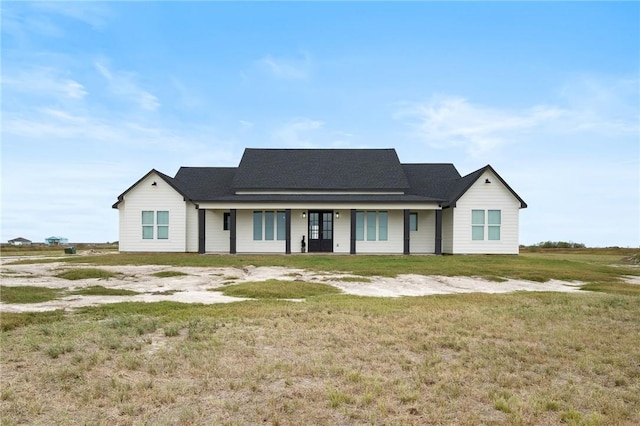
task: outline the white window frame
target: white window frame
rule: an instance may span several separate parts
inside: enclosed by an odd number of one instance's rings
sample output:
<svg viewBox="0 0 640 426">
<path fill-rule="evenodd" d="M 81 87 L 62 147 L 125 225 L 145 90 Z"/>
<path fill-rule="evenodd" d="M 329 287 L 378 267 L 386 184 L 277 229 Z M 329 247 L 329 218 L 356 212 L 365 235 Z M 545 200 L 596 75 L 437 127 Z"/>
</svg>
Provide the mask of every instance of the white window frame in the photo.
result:
<svg viewBox="0 0 640 426">
<path fill-rule="evenodd" d="M 286 211 L 278 211 L 270 210 L 268 211 L 253 211 L 253 241 L 282 241 L 286 240 Z"/>
<path fill-rule="evenodd" d="M 169 240 L 169 225 L 170 221 L 169 217 L 170 213 L 168 210 L 143 210 L 141 213 L 142 239 L 145 240 Z M 163 217 L 161 221 L 161 213 Z M 165 216 L 166 218 L 166 224 L 165 221 Z"/>
<path fill-rule="evenodd" d="M 143 210 L 141 213 L 142 235 L 142 240 L 153 240 L 155 235 L 154 229 L 155 225 L 155 212 L 151 210 Z M 150 230 L 150 234 L 148 233 Z"/>
<path fill-rule="evenodd" d="M 356 241 L 388 241 L 389 223 L 389 211 L 356 211 Z"/>
<path fill-rule="evenodd" d="M 471 212 L 471 237 L 472 241 L 501 241 L 501 233 L 502 217 L 500 209 L 473 209 Z M 482 216 L 480 219 L 480 213 Z"/>
</svg>

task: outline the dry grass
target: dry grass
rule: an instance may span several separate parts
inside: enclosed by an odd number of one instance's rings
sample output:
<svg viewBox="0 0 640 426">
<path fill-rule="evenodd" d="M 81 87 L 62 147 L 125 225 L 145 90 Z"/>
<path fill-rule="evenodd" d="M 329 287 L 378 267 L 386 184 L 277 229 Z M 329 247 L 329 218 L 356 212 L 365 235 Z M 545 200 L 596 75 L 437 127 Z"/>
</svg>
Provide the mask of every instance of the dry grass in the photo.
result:
<svg viewBox="0 0 640 426">
<path fill-rule="evenodd" d="M 271 424 L 463 424 L 640 424 L 640 307 L 638 295 L 525 293 L 506 295 L 460 295 L 394 299 L 366 298 L 341 295 L 319 296 L 300 303 L 267 300 L 208 306 L 171 303 L 106 305 L 39 322 L 27 322 L 2 334 L 2 424 Z"/>
</svg>

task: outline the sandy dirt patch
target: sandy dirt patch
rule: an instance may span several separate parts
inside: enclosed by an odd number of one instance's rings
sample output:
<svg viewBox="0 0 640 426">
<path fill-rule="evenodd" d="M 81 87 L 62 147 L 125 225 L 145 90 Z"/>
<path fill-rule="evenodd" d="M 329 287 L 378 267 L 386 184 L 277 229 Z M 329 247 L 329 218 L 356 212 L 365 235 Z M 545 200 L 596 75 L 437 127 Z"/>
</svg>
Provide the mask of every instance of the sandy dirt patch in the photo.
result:
<svg viewBox="0 0 640 426">
<path fill-rule="evenodd" d="M 130 296 L 88 296 L 72 295 L 48 302 L 28 304 L 10 304 L 0 303 L 0 312 L 45 311 L 59 309 L 67 309 L 126 301 L 143 302 L 169 301 L 208 304 L 241 301 L 246 299 L 225 296 L 214 289 L 227 285 L 251 281 L 265 281 L 270 279 L 287 280 L 298 280 L 328 284 L 339 288 L 346 294 L 377 297 L 394 297 L 460 293 L 506 293 L 520 291 L 545 291 L 568 292 L 578 291 L 583 283 L 552 280 L 542 283 L 523 280 L 508 280 L 504 282 L 494 282 L 475 277 L 426 276 L 410 274 L 402 275 L 392 278 L 375 276 L 366 278 L 369 282 L 345 281 L 345 279 L 359 279 L 349 274 L 316 272 L 292 268 L 274 267 L 214 268 L 179 267 L 151 265 L 137 266 L 116 266 L 70 265 L 64 262 L 41 264 L 15 265 L 7 264 L 16 258 L 3 258 L 0 267 L 0 279 L 3 286 L 35 286 L 73 290 L 97 285 L 110 288 L 133 290 L 141 294 Z M 118 278 L 103 279 L 67 280 L 54 276 L 65 270 L 96 267 L 120 274 Z M 188 275 L 162 278 L 151 275 L 162 271 L 178 271 Z"/>
</svg>

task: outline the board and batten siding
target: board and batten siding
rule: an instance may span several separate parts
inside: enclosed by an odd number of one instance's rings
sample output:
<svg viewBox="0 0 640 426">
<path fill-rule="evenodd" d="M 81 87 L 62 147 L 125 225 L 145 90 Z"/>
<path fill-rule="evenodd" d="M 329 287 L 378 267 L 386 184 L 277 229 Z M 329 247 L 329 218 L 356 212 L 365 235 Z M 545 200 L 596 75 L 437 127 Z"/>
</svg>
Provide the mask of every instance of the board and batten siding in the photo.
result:
<svg viewBox="0 0 640 426">
<path fill-rule="evenodd" d="M 519 213 L 520 203 L 492 172 L 487 170 L 464 194 L 457 202 L 455 208 L 447 210 L 453 210 L 453 230 L 451 251 L 445 250 L 455 254 L 519 254 Z M 493 241 L 486 239 L 487 235 L 485 231 L 485 240 L 472 240 L 472 210 L 501 210 L 501 218 L 500 240 Z M 487 178 L 492 183 L 484 183 Z"/>
<path fill-rule="evenodd" d="M 119 251 L 127 251 L 186 252 L 186 204 L 183 197 L 173 188 L 157 175 L 151 174 L 124 195 L 124 199 L 118 207 L 120 219 Z M 157 228 L 155 211 L 169 211 L 169 234 L 168 239 L 157 239 Z M 142 239 L 142 211 L 154 211 L 154 239 Z"/>
</svg>

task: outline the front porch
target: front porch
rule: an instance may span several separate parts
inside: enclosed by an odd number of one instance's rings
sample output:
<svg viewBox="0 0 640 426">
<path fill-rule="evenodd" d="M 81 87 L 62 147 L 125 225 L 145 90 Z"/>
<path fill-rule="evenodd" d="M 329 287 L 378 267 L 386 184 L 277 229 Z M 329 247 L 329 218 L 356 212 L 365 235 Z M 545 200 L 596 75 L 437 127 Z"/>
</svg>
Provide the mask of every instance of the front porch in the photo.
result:
<svg viewBox="0 0 640 426">
<path fill-rule="evenodd" d="M 344 206 L 348 208 L 330 208 L 312 205 L 307 208 L 283 208 L 279 206 L 252 206 L 248 208 L 226 208 L 200 205 L 197 211 L 197 253 L 281 253 L 285 254 L 298 253 L 379 254 L 442 254 L 442 212 L 441 208 L 388 208 L 382 209 L 378 206 Z"/>
</svg>

